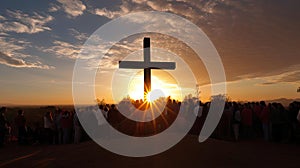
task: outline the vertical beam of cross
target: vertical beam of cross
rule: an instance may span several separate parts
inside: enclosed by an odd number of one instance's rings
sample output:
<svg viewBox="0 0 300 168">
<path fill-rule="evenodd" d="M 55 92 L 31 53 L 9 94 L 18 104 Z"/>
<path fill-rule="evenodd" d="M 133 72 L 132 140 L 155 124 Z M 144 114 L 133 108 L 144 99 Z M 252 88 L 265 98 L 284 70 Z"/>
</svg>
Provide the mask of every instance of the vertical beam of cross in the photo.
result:
<svg viewBox="0 0 300 168">
<path fill-rule="evenodd" d="M 144 100 L 146 100 L 148 92 L 152 91 L 151 90 L 151 69 L 150 67 L 146 67 L 144 70 Z M 144 60 L 145 63 L 149 63 L 151 62 L 150 55 L 150 38 L 144 38 L 143 44 Z"/>
</svg>

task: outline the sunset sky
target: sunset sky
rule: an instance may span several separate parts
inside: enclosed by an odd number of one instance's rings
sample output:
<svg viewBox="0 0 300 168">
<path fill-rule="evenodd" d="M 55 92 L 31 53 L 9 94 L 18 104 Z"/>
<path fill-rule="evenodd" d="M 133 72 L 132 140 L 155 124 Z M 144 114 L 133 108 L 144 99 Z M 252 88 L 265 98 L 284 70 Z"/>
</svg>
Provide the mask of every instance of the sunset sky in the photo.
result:
<svg viewBox="0 0 300 168">
<path fill-rule="evenodd" d="M 300 85 L 300 21 L 300 0 L 292 0 L 183 0 L 166 1 L 156 0 L 152 1 L 140 0 L 117 0 L 113 1 L 95 0 L 49 0 L 37 1 L 29 0 L 25 2 L 17 0 L 5 0 L 1 2 L 0 17 L 0 104 L 42 105 L 49 104 L 72 104 L 72 80 L 73 70 L 77 55 L 88 37 L 101 26 L 113 19 L 131 12 L 146 11 L 162 11 L 172 13 L 188 19 L 204 31 L 216 47 L 223 62 L 227 80 L 227 92 L 232 100 L 243 101 L 265 100 L 283 98 L 294 99 L 300 97 L 300 93 L 295 92 Z M 112 92 L 110 84 L 114 79 L 113 73 L 117 70 L 117 62 L 126 56 L 135 53 L 131 58 L 142 59 L 142 41 L 144 36 L 151 37 L 151 47 L 162 48 L 177 55 L 188 64 L 196 79 L 196 83 L 201 85 L 201 99 L 206 102 L 210 96 L 208 75 L 201 60 L 197 60 L 194 52 L 182 42 L 169 36 L 158 34 L 139 34 L 120 41 L 107 55 L 104 61 L 106 67 L 98 67 L 105 69 L 96 76 L 95 88 L 97 97 L 112 101 L 111 96 Z M 177 87 L 176 82 L 177 78 L 186 81 L 190 79 L 178 71 L 174 72 L 175 76 L 168 78 L 168 72 L 161 73 L 156 72 L 155 77 L 162 81 L 165 88 Z M 186 89 L 194 87 L 194 83 L 186 85 Z M 135 87 L 130 86 L 129 90 Z M 123 86 L 127 86 L 124 81 Z"/>
</svg>

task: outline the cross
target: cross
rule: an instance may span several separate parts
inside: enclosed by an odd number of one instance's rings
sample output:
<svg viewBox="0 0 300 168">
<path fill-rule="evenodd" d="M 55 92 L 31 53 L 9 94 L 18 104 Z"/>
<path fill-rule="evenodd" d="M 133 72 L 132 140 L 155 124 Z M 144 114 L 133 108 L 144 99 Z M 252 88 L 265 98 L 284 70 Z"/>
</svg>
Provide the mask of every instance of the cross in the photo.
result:
<svg viewBox="0 0 300 168">
<path fill-rule="evenodd" d="M 144 69 L 144 100 L 146 100 L 147 93 L 148 94 L 151 90 L 151 69 L 166 69 L 173 70 L 177 67 L 176 66 L 175 62 L 151 62 L 150 55 L 150 39 L 149 37 L 145 37 L 143 41 L 143 48 L 144 60 L 143 62 L 139 61 L 119 61 L 119 68 L 136 69 Z"/>
</svg>

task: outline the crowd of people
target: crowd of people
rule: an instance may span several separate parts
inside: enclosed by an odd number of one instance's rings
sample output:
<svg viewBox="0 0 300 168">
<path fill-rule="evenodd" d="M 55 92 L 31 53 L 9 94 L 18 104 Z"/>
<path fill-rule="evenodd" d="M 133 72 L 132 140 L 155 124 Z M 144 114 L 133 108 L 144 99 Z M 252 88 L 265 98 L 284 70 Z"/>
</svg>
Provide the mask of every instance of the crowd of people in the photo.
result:
<svg viewBox="0 0 300 168">
<path fill-rule="evenodd" d="M 51 111 L 46 112 L 43 118 L 44 122 L 44 137 L 46 137 L 46 141 L 50 144 L 68 144 L 72 142 L 77 143 L 79 143 L 82 132 L 82 129 L 78 118 L 75 112 L 73 111 L 68 111 L 60 109 L 57 109 L 53 112 L 49 112 Z"/>
<path fill-rule="evenodd" d="M 294 102 L 290 103 L 288 107 L 285 108 L 282 104 L 278 103 L 269 103 L 267 104 L 263 101 L 259 102 L 251 102 L 245 103 L 227 102 L 225 105 L 224 111 L 219 124 L 215 130 L 213 136 L 214 137 L 222 139 L 230 139 L 235 140 L 244 139 L 263 138 L 265 141 L 280 142 L 286 143 L 291 142 L 300 142 L 300 102 Z M 201 124 L 205 119 L 206 114 L 207 116 L 207 110 L 203 110 L 202 115 L 196 122 L 201 123 L 195 127 L 198 128 L 202 128 Z"/>
<path fill-rule="evenodd" d="M 266 103 L 263 101 L 259 102 L 244 103 L 230 102 L 226 102 L 223 114 L 219 123 L 211 137 L 227 140 L 233 140 L 261 138 L 266 141 L 283 142 L 298 142 L 300 138 L 300 102 L 293 102 L 286 108 L 280 103 Z M 134 121 L 121 114 L 118 108 L 132 104 L 135 109 L 146 110 L 146 103 L 142 101 L 122 101 L 117 105 L 99 104 L 98 109 L 91 107 L 85 107 L 80 110 L 92 112 L 82 114 L 92 114 L 96 125 L 100 126 L 108 123 L 113 127 L 121 132 L 125 133 L 132 136 L 150 136 L 161 132 L 168 128 L 175 120 L 180 112 L 189 114 L 191 113 L 197 116 L 196 120 L 189 133 L 199 135 L 208 114 L 210 106 L 210 102 L 204 104 L 198 101 L 191 100 L 180 102 L 172 99 L 168 99 L 162 112 L 161 115 L 150 121 L 144 122 L 140 122 Z M 43 121 L 35 123 L 32 128 L 28 126 L 23 110 L 19 110 L 13 121 L 8 122 L 5 117 L 6 107 L 0 108 L 0 147 L 6 142 L 13 141 L 11 134 L 13 128 L 17 129 L 17 133 L 16 140 L 20 145 L 45 143 L 50 144 L 60 144 L 79 143 L 87 135 L 82 127 L 81 123 L 75 110 L 69 111 L 58 108 L 54 110 L 46 112 L 43 117 Z M 127 108 L 128 111 L 134 111 L 133 109 Z M 108 122 L 103 122 L 104 118 Z"/>
<path fill-rule="evenodd" d="M 44 115 L 41 122 L 37 122 L 30 126 L 27 124 L 27 120 L 24 115 L 24 110 L 18 110 L 17 114 L 13 121 L 7 121 L 5 114 L 7 110 L 6 106 L 0 109 L 0 146 L 3 146 L 4 143 L 16 141 L 21 145 L 27 145 L 31 144 L 34 145 L 42 143 L 53 144 L 60 144 L 79 143 L 81 139 L 83 129 L 82 128 L 75 112 L 71 111 L 63 110 L 58 108 L 52 111 L 47 111 Z"/>
</svg>

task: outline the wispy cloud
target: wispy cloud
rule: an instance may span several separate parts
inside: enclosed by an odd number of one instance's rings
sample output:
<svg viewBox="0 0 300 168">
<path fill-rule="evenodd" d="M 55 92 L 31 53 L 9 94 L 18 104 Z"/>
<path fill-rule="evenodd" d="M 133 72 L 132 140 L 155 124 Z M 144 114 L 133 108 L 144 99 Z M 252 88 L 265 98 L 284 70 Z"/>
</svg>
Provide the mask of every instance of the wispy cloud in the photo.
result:
<svg viewBox="0 0 300 168">
<path fill-rule="evenodd" d="M 7 10 L 7 17 L 0 17 L 0 20 L 4 20 L 0 23 L 0 31 L 4 32 L 8 32 L 25 33 L 32 34 L 42 32 L 47 30 L 51 30 L 51 28 L 47 26 L 46 25 L 46 24 L 54 19 L 52 16 L 44 14 L 43 15 L 36 12 L 35 12 L 31 15 L 23 12 L 19 10 L 11 11 L 13 10 Z"/>
<path fill-rule="evenodd" d="M 0 64 L 3 64 L 11 67 L 22 68 L 32 68 L 47 69 L 51 69 L 55 68 L 55 67 L 43 64 L 39 59 L 40 58 L 36 57 L 26 54 L 23 53 L 23 50 L 31 46 L 30 42 L 24 40 L 18 39 L 18 40 L 11 37 L 6 37 L 0 36 Z"/>
<path fill-rule="evenodd" d="M 62 7 L 56 4 L 52 3 L 51 3 L 49 8 L 48 9 L 49 12 L 56 12 L 60 10 L 61 8 Z"/>
<path fill-rule="evenodd" d="M 263 85 L 269 85 L 278 84 L 275 82 L 264 82 L 260 84 L 258 84 L 258 86 Z"/>
<path fill-rule="evenodd" d="M 94 9 L 92 13 L 112 19 L 131 12 L 146 11 L 152 10 L 159 11 L 169 12 L 180 15 L 189 19 L 193 21 L 197 21 L 202 20 L 208 15 L 215 13 L 217 10 L 218 5 L 224 5 L 234 7 L 240 7 L 238 3 L 232 1 L 216 0 L 185 0 L 167 1 L 155 0 L 151 1 L 141 0 L 122 0 L 121 4 L 113 9 L 103 8 L 98 8 Z"/>
<path fill-rule="evenodd" d="M 98 8 L 96 9 L 95 9 L 93 13 L 97 15 L 106 17 L 110 19 L 111 19 L 121 16 L 122 14 L 126 14 L 125 12 L 121 11 L 113 11 L 109 10 L 106 8 Z"/>
<path fill-rule="evenodd" d="M 89 36 L 87 35 L 89 34 L 83 33 L 82 33 L 73 28 L 70 28 L 69 30 L 71 35 L 77 40 L 82 41 L 83 41 L 87 40 Z"/>
<path fill-rule="evenodd" d="M 1 36 L 0 37 L 0 43 L 1 49 L 0 47 L 1 50 L 5 50 L 5 53 L 9 53 L 7 54 L 11 55 L 16 52 L 20 52 L 19 51 L 24 49 L 30 45 L 31 44 L 27 41 L 19 39 L 19 40 L 16 39 L 11 37 Z M 24 57 L 23 55 L 22 57 Z"/>
<path fill-rule="evenodd" d="M 57 1 L 60 5 L 60 6 L 52 4 L 48 10 L 54 12 L 60 10 L 58 9 L 63 9 L 66 14 L 68 14 L 68 16 L 72 18 L 82 15 L 86 9 L 86 6 L 83 4 L 81 0 L 57 0 Z"/>
<path fill-rule="evenodd" d="M 6 20 L 4 16 L 0 15 L 0 20 Z"/>
<path fill-rule="evenodd" d="M 30 68 L 47 69 L 52 69 L 55 67 L 51 66 L 45 65 L 40 62 L 41 61 L 32 62 L 28 62 L 22 59 L 16 58 L 14 58 L 14 57 L 1 52 L 0 53 L 0 64 L 3 64 L 11 67 L 22 68 Z"/>
<path fill-rule="evenodd" d="M 0 32 L 0 36 L 8 36 L 10 35 L 4 32 Z"/>
<path fill-rule="evenodd" d="M 85 47 L 85 52 L 81 52 L 81 50 L 83 46 L 82 42 L 74 41 L 76 42 L 70 42 L 58 40 L 53 41 L 53 45 L 49 47 L 45 48 L 46 47 L 40 47 L 40 50 L 44 52 L 51 53 L 53 54 L 59 58 L 70 59 L 90 59 L 93 63 L 93 59 L 97 57 L 100 53 L 104 53 L 109 49 L 110 45 L 106 44 L 100 39 L 99 40 L 96 36 L 92 36 L 90 40 L 90 43 L 92 40 L 92 44 L 89 45 Z M 78 32 L 77 30 L 71 28 L 70 32 L 71 34 L 75 34 L 74 38 L 80 39 L 84 40 L 88 36 L 86 34 Z"/>
<path fill-rule="evenodd" d="M 281 83 L 287 83 L 296 84 L 300 84 L 300 70 L 293 70 L 295 71 L 286 72 L 280 73 L 282 74 L 275 75 L 264 77 L 258 78 L 260 79 L 264 79 L 262 80 L 267 81 L 259 84 L 260 85 L 271 85 Z"/>
<path fill-rule="evenodd" d="M 300 83 L 300 71 L 297 71 L 287 74 L 277 81 L 282 82 L 296 82 Z"/>
<path fill-rule="evenodd" d="M 78 45 L 63 41 L 59 41 L 57 40 L 53 42 L 53 46 L 52 46 L 48 48 L 43 49 L 44 52 L 52 53 L 56 55 L 57 57 L 61 58 L 65 58 L 76 59 L 79 52 L 80 52 L 81 47 L 82 46 Z"/>
</svg>

